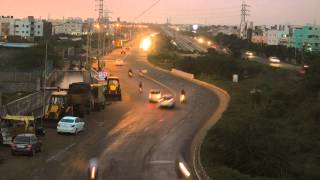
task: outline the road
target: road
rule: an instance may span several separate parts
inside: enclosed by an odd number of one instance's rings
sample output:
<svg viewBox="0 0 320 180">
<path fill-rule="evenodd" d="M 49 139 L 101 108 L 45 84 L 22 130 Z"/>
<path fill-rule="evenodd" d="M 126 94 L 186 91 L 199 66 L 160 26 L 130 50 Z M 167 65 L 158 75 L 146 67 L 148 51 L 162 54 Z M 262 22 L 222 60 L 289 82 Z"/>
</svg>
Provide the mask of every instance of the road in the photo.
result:
<svg viewBox="0 0 320 180">
<path fill-rule="evenodd" d="M 279 63 L 272 63 L 266 58 L 255 56 L 257 57 L 249 58 L 249 60 L 253 60 L 262 64 L 268 65 L 274 67 L 290 70 L 292 70 L 299 71 L 303 69 L 299 66 L 289 64 L 281 62 Z"/>
<path fill-rule="evenodd" d="M 177 31 L 168 27 L 162 26 L 161 29 L 166 35 L 167 36 L 171 38 L 176 42 L 178 47 L 185 51 L 194 52 L 198 52 L 202 53 L 207 52 L 207 47 L 205 47 L 199 44 L 192 38 L 188 36 L 184 35 Z"/>
<path fill-rule="evenodd" d="M 0 173 L 7 179 L 86 179 L 88 163 L 90 159 L 95 157 L 99 159 L 100 169 L 98 179 L 125 180 L 135 179 L 158 180 L 165 180 L 177 179 L 175 162 L 179 156 L 186 157 L 186 161 L 190 162 L 188 156 L 190 143 L 199 127 L 212 115 L 219 103 L 216 96 L 210 91 L 187 81 L 155 69 L 146 63 L 146 55 L 138 49 L 138 43 L 134 43 L 134 47 L 125 58 L 125 67 L 115 67 L 114 62 L 120 55 L 120 51 L 116 50 L 104 59 L 107 63 L 107 70 L 120 78 L 123 92 L 123 101 L 115 102 L 108 106 L 102 111 L 93 113 L 85 117 L 86 131 L 75 136 L 71 135 L 58 135 L 54 128 L 47 130 L 47 134 L 43 139 L 43 151 L 34 157 L 18 156 L 11 156 L 8 147 L 0 147 L 0 154 L 3 158 L 0 169 Z M 149 104 L 147 97 L 147 91 L 152 88 L 158 88 L 164 93 L 170 93 L 177 94 L 183 87 L 187 92 L 187 104 L 179 105 L 175 110 L 159 109 L 156 104 Z M 138 77 L 136 73 L 132 79 L 126 75 L 130 66 L 136 72 L 142 69 L 149 70 L 145 78 Z M 142 95 L 138 94 L 138 84 L 141 80 L 145 89 Z"/>
</svg>

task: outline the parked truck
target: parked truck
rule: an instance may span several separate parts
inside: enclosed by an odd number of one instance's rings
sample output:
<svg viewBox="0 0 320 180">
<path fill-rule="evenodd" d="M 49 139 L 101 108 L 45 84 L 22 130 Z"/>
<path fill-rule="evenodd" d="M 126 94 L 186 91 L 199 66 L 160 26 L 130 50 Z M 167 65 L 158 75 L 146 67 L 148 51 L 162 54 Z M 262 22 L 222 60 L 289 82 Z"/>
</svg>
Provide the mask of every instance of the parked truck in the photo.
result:
<svg viewBox="0 0 320 180">
<path fill-rule="evenodd" d="M 94 100 L 94 109 L 100 111 L 98 110 L 104 109 L 106 104 L 106 100 L 105 93 L 107 88 L 107 84 L 105 83 L 100 83 L 96 84 L 91 84 L 91 89 Z"/>
<path fill-rule="evenodd" d="M 69 85 L 68 94 L 70 105 L 72 106 L 73 110 L 73 114 L 76 116 L 83 117 L 85 113 L 90 114 L 94 107 L 94 98 L 92 94 L 91 87 L 91 85 L 87 83 L 83 82 L 79 82 L 77 83 L 73 83 Z"/>
</svg>

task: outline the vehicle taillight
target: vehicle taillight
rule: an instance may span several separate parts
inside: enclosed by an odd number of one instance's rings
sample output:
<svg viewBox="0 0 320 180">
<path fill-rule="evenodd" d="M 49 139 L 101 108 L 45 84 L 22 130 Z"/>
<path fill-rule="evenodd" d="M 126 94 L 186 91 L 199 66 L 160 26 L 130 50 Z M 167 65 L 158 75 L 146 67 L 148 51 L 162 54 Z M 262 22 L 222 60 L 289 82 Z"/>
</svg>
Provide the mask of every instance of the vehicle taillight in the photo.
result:
<svg viewBox="0 0 320 180">
<path fill-rule="evenodd" d="M 31 149 L 32 147 L 32 145 L 30 144 L 26 146 L 28 147 L 27 148 Z"/>
</svg>

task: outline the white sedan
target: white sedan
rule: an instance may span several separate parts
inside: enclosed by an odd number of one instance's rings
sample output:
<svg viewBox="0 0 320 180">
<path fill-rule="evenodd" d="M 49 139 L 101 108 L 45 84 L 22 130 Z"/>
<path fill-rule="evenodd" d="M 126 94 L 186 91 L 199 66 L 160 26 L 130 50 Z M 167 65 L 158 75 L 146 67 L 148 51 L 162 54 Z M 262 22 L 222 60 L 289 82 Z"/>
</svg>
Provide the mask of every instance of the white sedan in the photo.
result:
<svg viewBox="0 0 320 180">
<path fill-rule="evenodd" d="M 279 59 L 276 57 L 269 57 L 269 61 L 272 63 L 280 63 L 280 59 Z"/>
<path fill-rule="evenodd" d="M 124 65 L 124 61 L 121 59 L 116 59 L 115 63 L 117 67 L 118 66 L 123 66 Z"/>
<path fill-rule="evenodd" d="M 157 89 L 151 89 L 149 92 L 149 102 L 159 102 L 159 101 L 161 97 L 161 91 Z"/>
<path fill-rule="evenodd" d="M 163 95 L 159 101 L 159 106 L 163 108 L 174 108 L 176 103 L 176 100 L 174 96 L 169 94 L 165 94 L 167 95 Z"/>
<path fill-rule="evenodd" d="M 57 128 L 57 132 L 60 133 L 67 133 L 76 134 L 81 131 L 84 131 L 84 128 L 85 122 L 81 121 L 83 120 L 78 117 L 68 116 L 64 117 L 58 122 Z"/>
</svg>

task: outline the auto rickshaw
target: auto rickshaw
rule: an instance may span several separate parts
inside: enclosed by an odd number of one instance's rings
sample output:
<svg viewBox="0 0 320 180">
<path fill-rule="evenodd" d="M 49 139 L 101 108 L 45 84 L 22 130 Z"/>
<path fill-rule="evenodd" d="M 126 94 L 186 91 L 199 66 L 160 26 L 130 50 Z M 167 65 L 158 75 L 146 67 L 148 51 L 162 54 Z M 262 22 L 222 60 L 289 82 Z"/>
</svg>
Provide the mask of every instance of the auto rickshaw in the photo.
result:
<svg viewBox="0 0 320 180">
<path fill-rule="evenodd" d="M 108 100 L 115 98 L 117 98 L 117 100 L 121 101 L 122 99 L 120 83 L 119 78 L 114 76 L 110 76 L 112 77 L 108 77 L 107 81 L 107 85 L 106 96 Z"/>
</svg>

